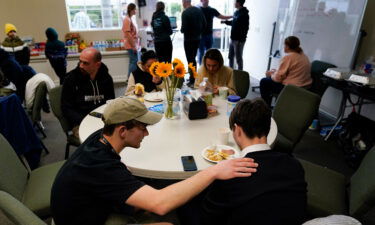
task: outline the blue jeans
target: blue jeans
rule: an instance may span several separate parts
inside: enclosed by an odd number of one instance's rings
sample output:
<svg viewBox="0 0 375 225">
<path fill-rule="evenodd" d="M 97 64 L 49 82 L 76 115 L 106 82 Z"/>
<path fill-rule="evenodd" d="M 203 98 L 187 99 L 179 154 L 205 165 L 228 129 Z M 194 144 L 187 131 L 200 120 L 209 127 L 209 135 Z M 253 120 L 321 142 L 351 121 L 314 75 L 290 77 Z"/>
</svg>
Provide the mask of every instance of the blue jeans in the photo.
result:
<svg viewBox="0 0 375 225">
<path fill-rule="evenodd" d="M 242 58 L 245 41 L 244 42 L 233 40 L 232 39 L 230 45 L 229 49 L 229 53 L 228 57 L 229 59 L 229 63 L 230 67 L 234 69 L 234 57 L 236 57 L 236 61 L 238 66 L 238 70 L 243 70 L 243 58 Z"/>
<path fill-rule="evenodd" d="M 205 53 L 208 49 L 212 48 L 213 42 L 213 35 L 211 34 L 207 34 L 209 35 L 202 35 L 200 42 L 198 56 L 198 61 L 201 66 L 202 64 L 202 59 Z"/>
<path fill-rule="evenodd" d="M 131 72 L 135 71 L 137 68 L 138 57 L 138 53 L 137 51 L 132 49 L 128 49 L 129 59 L 128 76 L 129 77 Z"/>
<path fill-rule="evenodd" d="M 262 78 L 260 82 L 260 92 L 261 96 L 266 103 L 270 106 L 271 106 L 272 96 L 272 94 L 279 94 L 284 87 L 285 86 L 281 83 L 276 82 L 271 79 L 273 78 L 267 77 L 266 78 Z"/>
</svg>

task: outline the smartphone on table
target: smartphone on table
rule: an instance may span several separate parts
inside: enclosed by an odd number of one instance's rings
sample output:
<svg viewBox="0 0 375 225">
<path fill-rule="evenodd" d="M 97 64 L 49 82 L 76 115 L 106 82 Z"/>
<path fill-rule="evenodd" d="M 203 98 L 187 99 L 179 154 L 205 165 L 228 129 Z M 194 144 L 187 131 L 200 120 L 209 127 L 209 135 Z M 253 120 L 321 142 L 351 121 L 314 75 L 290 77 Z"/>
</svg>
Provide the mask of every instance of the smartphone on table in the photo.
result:
<svg viewBox="0 0 375 225">
<path fill-rule="evenodd" d="M 183 165 L 184 171 L 196 171 L 197 169 L 197 167 L 193 156 L 182 156 L 181 159 Z"/>
</svg>

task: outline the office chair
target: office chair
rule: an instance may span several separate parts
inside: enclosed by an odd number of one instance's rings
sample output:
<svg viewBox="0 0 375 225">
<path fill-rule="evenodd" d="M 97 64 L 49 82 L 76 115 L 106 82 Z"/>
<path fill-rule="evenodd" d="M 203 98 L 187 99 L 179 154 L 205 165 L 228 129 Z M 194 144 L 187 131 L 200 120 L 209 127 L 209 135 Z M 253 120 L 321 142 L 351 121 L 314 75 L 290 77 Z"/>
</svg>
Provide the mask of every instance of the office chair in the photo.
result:
<svg viewBox="0 0 375 225">
<path fill-rule="evenodd" d="M 61 106 L 61 102 L 62 86 L 58 86 L 50 90 L 49 94 L 50 98 L 51 110 L 52 108 L 53 113 L 57 118 L 58 119 L 63 130 L 66 136 L 67 140 L 65 151 L 65 158 L 66 160 L 69 156 L 69 150 L 71 145 L 78 147 L 81 144 L 79 139 L 73 135 L 71 133 L 71 129 L 68 122 L 64 116 L 63 117 Z"/>
<path fill-rule="evenodd" d="M 249 73 L 245 71 L 235 70 L 233 70 L 233 79 L 234 85 L 237 95 L 241 97 L 242 98 L 246 98 L 247 95 L 249 90 L 250 84 L 250 80 Z"/>
<path fill-rule="evenodd" d="M 273 116 L 278 128 L 278 133 L 275 141 L 274 148 L 279 151 L 291 153 L 296 144 L 298 143 L 313 120 L 319 108 L 320 100 L 319 96 L 303 88 L 291 85 L 286 85 L 277 98 L 273 112 Z"/>
<path fill-rule="evenodd" d="M 35 95 L 32 108 L 29 110 L 29 114 L 33 123 L 33 125 L 37 127 L 37 128 L 42 134 L 45 139 L 46 137 L 46 135 L 44 131 L 44 127 L 41 121 L 41 113 L 42 107 L 47 95 L 48 91 L 47 92 L 47 87 L 45 82 L 41 82 L 36 88 L 35 91 Z"/>
<path fill-rule="evenodd" d="M 375 210 L 375 176 L 373 176 L 373 172 L 375 169 L 375 145 L 365 156 L 358 169 L 351 177 L 348 182 L 344 175 L 341 174 L 322 166 L 309 162 L 305 160 L 299 159 L 305 171 L 305 178 L 308 185 L 307 202 L 307 210 L 310 216 L 318 217 L 336 214 L 343 214 L 352 216 L 360 220 L 364 218 L 369 211 Z"/>
<path fill-rule="evenodd" d="M 5 191 L 24 204 L 28 208 L 40 217 L 47 217 L 51 215 L 50 210 L 50 192 L 55 178 L 64 161 L 61 161 L 37 168 L 29 172 L 20 160 L 12 147 L 4 137 L 0 133 L 0 144 L 1 148 L 0 155 L 0 190 Z"/>
<path fill-rule="evenodd" d="M 22 203 L 18 200 L 9 194 L 3 191 L 0 191 L 0 208 L 10 221 L 17 225 L 48 225 L 43 221 Z"/>
<path fill-rule="evenodd" d="M 324 77 L 323 73 L 329 68 L 336 68 L 336 66 L 332 64 L 317 60 L 316 60 L 311 63 L 311 76 L 313 80 L 313 82 L 310 89 L 309 90 L 317 94 L 322 97 L 324 93 L 328 86 L 324 81 Z"/>
</svg>

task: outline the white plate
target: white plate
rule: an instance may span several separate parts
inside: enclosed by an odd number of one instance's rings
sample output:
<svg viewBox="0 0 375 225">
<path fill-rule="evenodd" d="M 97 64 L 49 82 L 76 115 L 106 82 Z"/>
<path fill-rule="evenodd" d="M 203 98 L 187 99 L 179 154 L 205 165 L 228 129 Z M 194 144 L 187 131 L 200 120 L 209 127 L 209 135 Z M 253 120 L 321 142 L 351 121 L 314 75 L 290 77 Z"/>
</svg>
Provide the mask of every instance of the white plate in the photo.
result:
<svg viewBox="0 0 375 225">
<path fill-rule="evenodd" d="M 163 100 L 163 93 L 161 92 L 152 92 L 150 93 L 146 93 L 144 97 L 144 100 L 151 102 L 162 102 Z"/>
<path fill-rule="evenodd" d="M 239 151 L 230 146 L 224 145 L 216 145 L 216 150 L 219 151 L 224 150 L 228 150 L 230 149 L 234 151 L 234 154 L 229 156 L 228 160 L 229 159 L 236 158 L 240 157 L 240 155 Z M 213 146 L 209 146 L 209 147 L 204 148 L 201 153 L 202 157 L 208 161 L 211 162 L 216 163 L 220 161 L 216 161 L 209 159 L 206 155 L 206 151 L 210 149 L 213 149 Z"/>
</svg>

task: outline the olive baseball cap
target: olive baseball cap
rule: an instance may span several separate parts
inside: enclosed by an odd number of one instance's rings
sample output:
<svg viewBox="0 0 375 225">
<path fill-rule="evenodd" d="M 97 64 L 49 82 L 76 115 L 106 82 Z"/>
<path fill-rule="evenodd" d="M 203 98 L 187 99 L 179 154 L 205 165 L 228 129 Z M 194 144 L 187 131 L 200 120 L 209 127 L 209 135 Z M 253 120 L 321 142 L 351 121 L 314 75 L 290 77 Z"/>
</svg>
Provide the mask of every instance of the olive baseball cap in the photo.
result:
<svg viewBox="0 0 375 225">
<path fill-rule="evenodd" d="M 148 110 L 145 105 L 138 100 L 130 97 L 119 97 L 109 102 L 104 110 L 102 120 L 107 125 L 116 124 L 128 121 L 133 119 L 143 123 L 151 125 L 155 124 L 161 120 L 162 116 L 161 114 L 153 112 Z"/>
</svg>

